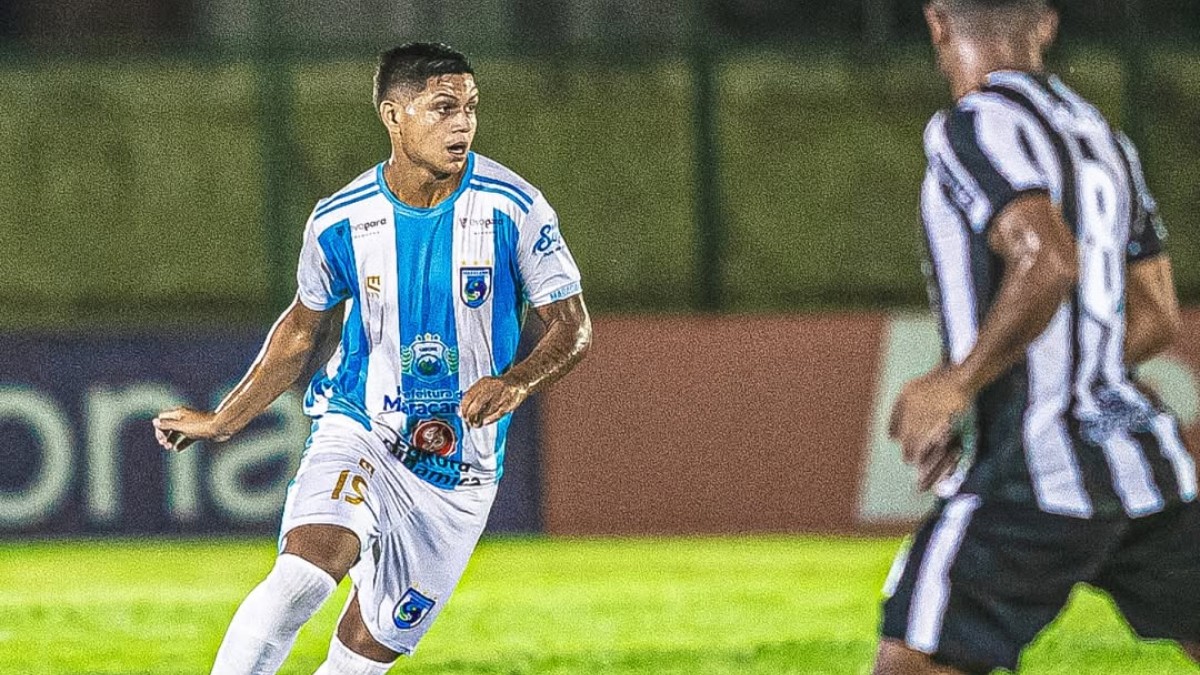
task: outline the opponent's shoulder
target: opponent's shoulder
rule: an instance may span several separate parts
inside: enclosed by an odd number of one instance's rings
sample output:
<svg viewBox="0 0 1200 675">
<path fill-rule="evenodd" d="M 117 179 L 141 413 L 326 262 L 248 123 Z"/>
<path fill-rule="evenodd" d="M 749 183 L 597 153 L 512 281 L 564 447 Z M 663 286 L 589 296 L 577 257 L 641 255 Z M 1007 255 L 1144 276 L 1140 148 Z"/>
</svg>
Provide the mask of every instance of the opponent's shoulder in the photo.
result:
<svg viewBox="0 0 1200 675">
<path fill-rule="evenodd" d="M 542 198 L 542 192 L 515 172 L 497 161 L 476 153 L 469 188 L 481 192 L 496 194 L 511 199 L 520 206 L 522 211 L 526 213 Z"/>
<path fill-rule="evenodd" d="M 382 192 L 378 178 L 379 164 L 365 171 L 340 189 L 317 202 L 310 219 L 313 227 L 318 230 L 322 230 L 349 217 L 349 210 L 354 209 L 369 208 L 372 198 L 382 198 Z"/>
</svg>

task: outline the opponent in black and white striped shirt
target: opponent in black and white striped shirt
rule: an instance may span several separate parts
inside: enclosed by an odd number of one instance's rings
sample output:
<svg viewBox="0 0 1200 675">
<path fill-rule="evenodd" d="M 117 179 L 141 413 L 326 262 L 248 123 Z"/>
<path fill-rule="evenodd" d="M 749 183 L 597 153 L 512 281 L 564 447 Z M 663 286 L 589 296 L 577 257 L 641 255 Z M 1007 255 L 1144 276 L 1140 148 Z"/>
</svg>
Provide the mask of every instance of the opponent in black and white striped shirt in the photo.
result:
<svg viewBox="0 0 1200 675">
<path fill-rule="evenodd" d="M 1129 369 L 1167 347 L 1178 327 L 1178 310 L 1161 225 L 1134 146 L 1091 105 L 1057 78 L 1042 74 L 1042 52 L 1054 36 L 1058 17 L 1040 0 L 933 0 L 925 9 L 941 65 L 958 102 L 932 119 L 924 137 L 929 166 L 921 193 L 933 303 L 941 321 L 947 365 L 907 386 L 893 415 L 893 431 L 926 488 L 936 485 L 942 501 L 897 564 L 886 605 L 878 673 L 973 672 L 1015 667 L 1022 648 L 1059 613 L 1075 583 L 1088 582 L 1109 591 L 1139 635 L 1177 640 L 1200 656 L 1200 521 L 1196 468 L 1173 418 L 1130 380 Z M 971 460 L 959 468 L 953 425 L 970 410 Z"/>
</svg>

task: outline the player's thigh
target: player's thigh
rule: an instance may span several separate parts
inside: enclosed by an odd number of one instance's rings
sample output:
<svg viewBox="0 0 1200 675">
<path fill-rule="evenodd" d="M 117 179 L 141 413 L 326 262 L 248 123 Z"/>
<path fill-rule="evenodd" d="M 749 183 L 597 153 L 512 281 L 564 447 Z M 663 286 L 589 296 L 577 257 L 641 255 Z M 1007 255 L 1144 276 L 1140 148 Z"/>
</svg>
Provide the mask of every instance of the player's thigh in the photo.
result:
<svg viewBox="0 0 1200 675">
<path fill-rule="evenodd" d="M 1098 524 L 1045 514 L 1032 508 L 988 503 L 973 495 L 958 495 L 939 507 L 915 534 L 907 555 L 898 560 L 890 581 L 884 608 L 882 635 L 929 657 L 933 663 L 968 673 L 986 673 L 997 668 L 1015 668 L 1023 648 L 1064 608 L 1073 586 L 1096 572 L 1107 528 Z"/>
<path fill-rule="evenodd" d="M 1144 638 L 1173 640 L 1194 645 L 1200 642 L 1200 503 L 1191 503 L 1169 509 L 1162 513 L 1132 521 L 1128 533 L 1097 579 L 1095 585 L 1109 592 L 1134 630 Z"/>
<path fill-rule="evenodd" d="M 378 530 L 381 515 L 396 509 L 375 475 L 375 466 L 393 458 L 380 456 L 381 450 L 373 436 L 351 422 L 330 422 L 323 420 L 317 424 L 296 475 L 288 489 L 281 525 L 280 550 L 299 555 L 330 572 L 337 578 L 343 576 Z"/>
<path fill-rule="evenodd" d="M 872 675 L 958 675 L 964 672 L 953 668 L 937 664 L 927 655 L 911 649 L 899 641 L 885 639 L 880 642 Z"/>
<path fill-rule="evenodd" d="M 360 562 L 349 572 L 358 592 L 359 610 L 363 624 L 377 642 L 400 654 L 411 654 L 442 610 L 462 575 L 484 528 L 495 492 L 495 485 L 447 491 L 428 485 L 409 473 L 401 476 L 401 488 L 411 501 L 411 508 L 401 519 L 385 523 Z"/>
<path fill-rule="evenodd" d="M 336 632 L 337 638 L 344 645 L 352 651 L 371 660 L 383 663 L 389 663 L 397 659 L 401 654 L 378 642 L 368 629 L 362 618 L 357 590 L 350 595 L 338 624 Z"/>
</svg>

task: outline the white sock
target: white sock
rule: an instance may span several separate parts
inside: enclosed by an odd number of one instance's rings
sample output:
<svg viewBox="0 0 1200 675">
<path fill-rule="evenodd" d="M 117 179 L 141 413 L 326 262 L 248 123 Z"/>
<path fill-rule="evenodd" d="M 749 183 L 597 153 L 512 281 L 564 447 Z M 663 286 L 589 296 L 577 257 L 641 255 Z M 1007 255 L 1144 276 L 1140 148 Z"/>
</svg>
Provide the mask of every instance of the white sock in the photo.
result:
<svg viewBox="0 0 1200 675">
<path fill-rule="evenodd" d="M 318 610 L 336 587 L 334 579 L 324 571 L 300 557 L 290 554 L 281 554 L 269 574 L 245 599 L 233 617 L 215 660 L 211 675 L 274 675 L 290 651 L 300 627 Z"/>
<path fill-rule="evenodd" d="M 394 663 L 383 663 L 374 661 L 352 651 L 341 642 L 335 635 L 331 641 L 328 655 L 326 660 L 313 675 L 384 675 Z"/>
</svg>

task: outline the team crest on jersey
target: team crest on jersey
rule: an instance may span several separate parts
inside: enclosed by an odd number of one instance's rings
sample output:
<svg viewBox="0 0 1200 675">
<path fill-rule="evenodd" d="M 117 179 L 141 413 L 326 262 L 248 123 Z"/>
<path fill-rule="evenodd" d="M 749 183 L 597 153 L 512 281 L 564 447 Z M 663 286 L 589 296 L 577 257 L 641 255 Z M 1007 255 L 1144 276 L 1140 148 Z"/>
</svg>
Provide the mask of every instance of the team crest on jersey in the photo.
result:
<svg viewBox="0 0 1200 675">
<path fill-rule="evenodd" d="M 437 602 L 411 587 L 403 594 L 394 609 L 393 620 L 396 627 L 402 630 L 409 630 L 421 623 Z"/>
<path fill-rule="evenodd" d="M 492 288 L 492 267 L 463 267 L 460 271 L 460 295 L 463 302 L 470 308 L 477 308 L 483 305 L 490 296 Z"/>
<path fill-rule="evenodd" d="M 445 421 L 440 419 L 429 419 L 421 421 L 417 424 L 412 434 L 412 445 L 422 451 L 442 457 L 448 457 L 454 453 L 457 443 L 456 435 L 453 427 Z"/>
<path fill-rule="evenodd" d="M 458 372 L 459 361 L 458 350 L 447 346 L 438 334 L 426 333 L 417 337 L 410 346 L 401 346 L 401 373 L 428 382 L 435 382 Z"/>
</svg>

